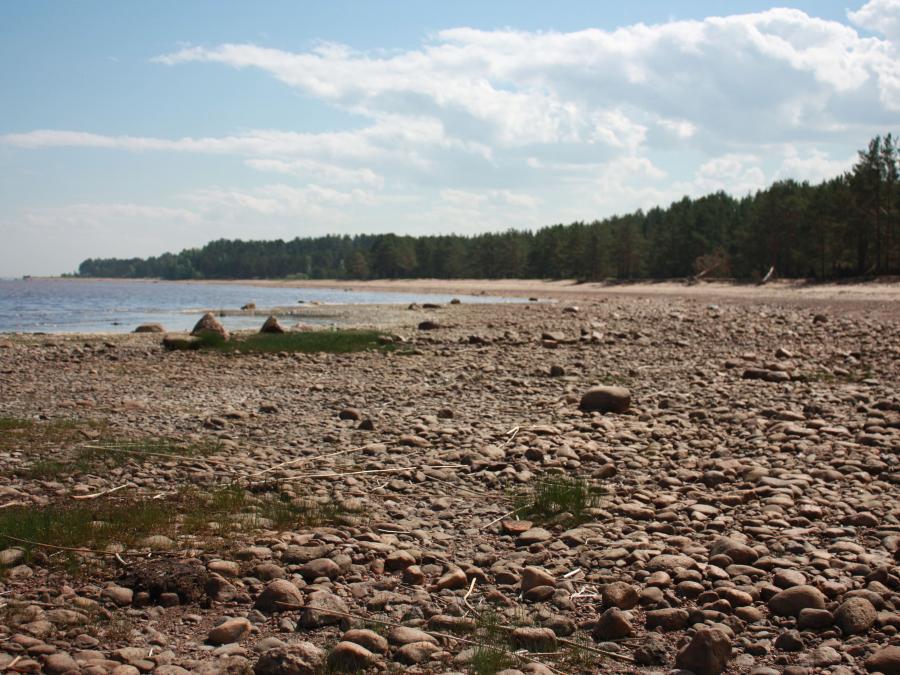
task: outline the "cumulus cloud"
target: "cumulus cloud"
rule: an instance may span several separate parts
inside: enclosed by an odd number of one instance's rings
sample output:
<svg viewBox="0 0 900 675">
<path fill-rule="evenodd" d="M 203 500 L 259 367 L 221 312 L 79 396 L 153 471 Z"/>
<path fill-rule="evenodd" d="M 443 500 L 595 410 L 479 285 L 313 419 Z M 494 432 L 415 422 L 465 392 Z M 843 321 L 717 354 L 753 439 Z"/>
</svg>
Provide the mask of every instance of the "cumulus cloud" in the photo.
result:
<svg viewBox="0 0 900 675">
<path fill-rule="evenodd" d="M 900 109 L 900 0 L 871 0 L 841 22 L 820 19 L 795 9 L 773 9 L 758 13 L 570 32 L 452 28 L 434 33 L 419 46 L 401 50 L 361 51 L 346 45 L 322 43 L 301 52 L 245 44 L 188 46 L 152 59 L 163 68 L 192 62 L 256 71 L 342 112 L 340 126 L 313 133 L 284 129 L 253 129 L 228 135 L 166 138 L 45 129 L 0 135 L 0 145 L 21 149 L 94 148 L 141 153 L 183 153 L 239 156 L 246 175 L 223 185 L 197 185 L 179 195 L 165 195 L 175 223 L 194 217 L 198 226 L 223 224 L 214 236 L 227 236 L 233 223 L 252 223 L 268 236 L 278 236 L 293 221 L 308 224 L 302 234 L 335 228 L 464 231 L 533 226 L 570 219 L 590 219 L 717 190 L 743 195 L 781 177 L 817 181 L 847 169 L 854 149 L 895 123 Z M 94 218 L 96 222 L 158 222 L 151 211 L 129 213 L 122 203 L 94 213 L 83 204 L 42 219 Z M 258 179 L 269 174 L 281 182 L 257 186 Z"/>
<path fill-rule="evenodd" d="M 896 44 L 900 41 L 900 0 L 872 0 L 856 11 L 848 11 L 848 17 L 856 25 L 887 37 Z"/>
</svg>

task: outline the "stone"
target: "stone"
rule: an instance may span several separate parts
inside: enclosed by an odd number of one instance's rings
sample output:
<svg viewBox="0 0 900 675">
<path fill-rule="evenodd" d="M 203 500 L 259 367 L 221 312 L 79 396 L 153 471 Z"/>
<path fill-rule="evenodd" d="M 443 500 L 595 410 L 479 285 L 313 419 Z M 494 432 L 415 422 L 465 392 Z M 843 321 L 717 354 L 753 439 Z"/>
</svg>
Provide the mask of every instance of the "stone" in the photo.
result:
<svg viewBox="0 0 900 675">
<path fill-rule="evenodd" d="M 555 579 L 551 574 L 542 568 L 534 566 L 529 566 L 524 568 L 521 576 L 520 587 L 523 593 L 540 586 L 555 586 Z"/>
<path fill-rule="evenodd" d="M 416 642 L 404 645 L 397 650 L 396 655 L 396 660 L 404 664 L 413 665 L 423 662 L 430 658 L 432 654 L 441 650 L 439 646 L 431 642 Z"/>
<path fill-rule="evenodd" d="M 207 643 L 214 645 L 221 645 L 238 642 L 247 636 L 251 631 L 251 623 L 245 618 L 232 618 L 224 621 L 210 630 L 207 637 Z"/>
<path fill-rule="evenodd" d="M 158 323 L 147 323 L 145 324 L 141 324 L 136 327 L 133 332 L 136 333 L 163 333 L 164 329 L 162 325 Z"/>
<path fill-rule="evenodd" d="M 178 333 L 174 334 L 169 334 L 165 335 L 162 341 L 163 348 L 169 351 L 186 351 L 198 349 L 203 345 L 203 341 L 201 337 L 185 334 Z"/>
<path fill-rule="evenodd" d="M 467 578 L 465 572 L 458 568 L 453 568 L 439 578 L 434 585 L 435 590 L 447 589 L 454 590 L 465 588 L 467 585 Z"/>
<path fill-rule="evenodd" d="M 303 605 L 303 596 L 295 585 L 289 581 L 282 579 L 277 579 L 269 582 L 254 604 L 254 608 L 264 613 L 270 613 L 290 611 L 288 605 L 296 608 Z"/>
<path fill-rule="evenodd" d="M 798 616 L 801 610 L 806 608 L 825 609 L 826 599 L 823 593 L 813 586 L 802 585 L 792 587 L 778 593 L 768 600 L 768 607 L 773 613 L 780 616 Z"/>
<path fill-rule="evenodd" d="M 416 558 L 410 552 L 403 550 L 398 550 L 390 553 L 385 560 L 385 570 L 391 572 L 402 571 L 416 564 Z"/>
<path fill-rule="evenodd" d="M 689 614 L 686 610 L 678 608 L 665 608 L 661 609 L 648 611 L 645 616 L 647 630 L 652 630 L 658 627 L 665 631 L 673 631 L 682 629 L 688 625 Z"/>
<path fill-rule="evenodd" d="M 834 618 L 831 612 L 825 609 L 805 608 L 799 612 L 798 619 L 798 628 L 803 629 L 824 629 L 832 626 L 834 622 Z"/>
<path fill-rule="evenodd" d="M 129 606 L 132 602 L 134 594 L 133 590 L 125 587 L 114 585 L 110 585 L 101 591 L 101 598 L 108 600 L 120 607 Z"/>
<path fill-rule="evenodd" d="M 780 634 L 775 640 L 774 643 L 775 648 L 781 650 L 791 652 L 801 651 L 805 646 L 804 641 L 798 630 L 790 630 Z"/>
<path fill-rule="evenodd" d="M 424 331 L 431 330 L 435 330 L 440 328 L 440 324 L 436 321 L 432 320 L 426 320 L 418 323 L 418 329 Z"/>
<path fill-rule="evenodd" d="M 43 672 L 52 675 L 61 675 L 64 673 L 72 671 L 79 672 L 80 668 L 74 658 L 69 654 L 65 652 L 59 652 L 47 656 L 44 662 Z"/>
<path fill-rule="evenodd" d="M 303 641 L 268 650 L 261 655 L 254 667 L 254 675 L 317 675 L 324 664 L 325 655 L 323 651 L 310 642 Z"/>
<path fill-rule="evenodd" d="M 229 338 L 229 333 L 211 312 L 204 314 L 191 331 L 191 335 L 199 337 L 217 337 L 226 340 Z"/>
<path fill-rule="evenodd" d="M 259 332 L 262 334 L 284 334 L 286 331 L 275 316 L 269 316 L 262 325 Z"/>
<path fill-rule="evenodd" d="M 300 573 L 304 578 L 308 582 L 324 577 L 324 578 L 333 579 L 339 576 L 341 572 L 340 567 L 332 560 L 328 558 L 320 558 L 311 561 L 301 566 Z"/>
<path fill-rule="evenodd" d="M 616 607 L 609 607 L 599 618 L 592 632 L 592 637 L 599 642 L 622 639 L 633 635 L 633 628 L 625 612 Z"/>
<path fill-rule="evenodd" d="M 696 675 L 720 675 L 726 668 L 731 655 L 732 648 L 731 641 L 726 633 L 716 628 L 700 628 L 694 635 L 689 644 L 679 651 L 676 657 L 676 667 L 692 671 Z"/>
<path fill-rule="evenodd" d="M 870 672 L 878 672 L 887 675 L 900 675 L 900 646 L 894 645 L 890 645 L 879 649 L 868 658 L 865 662 L 866 669 Z"/>
<path fill-rule="evenodd" d="M 625 610 L 632 609 L 638 604 L 639 598 L 638 591 L 632 586 L 624 582 L 614 582 L 605 586 L 602 590 L 602 599 L 604 607 L 614 607 Z"/>
<path fill-rule="evenodd" d="M 623 413 L 629 409 L 631 401 L 631 394 L 627 388 L 616 386 L 598 386 L 590 389 L 582 395 L 579 406 L 582 411 L 594 411 L 618 413 Z"/>
<path fill-rule="evenodd" d="M 672 651 L 668 643 L 662 638 L 651 633 L 646 636 L 637 647 L 634 652 L 635 664 L 643 666 L 658 666 L 666 664 Z"/>
<path fill-rule="evenodd" d="M 342 409 L 339 413 L 339 419 L 346 420 L 352 420 L 357 421 L 362 419 L 362 412 L 355 408 L 349 407 Z"/>
<path fill-rule="evenodd" d="M 389 650 L 389 643 L 384 637 L 373 631 L 368 629 L 352 629 L 344 633 L 341 639 L 342 641 L 355 643 L 365 647 L 368 651 L 380 654 L 387 654 Z"/>
<path fill-rule="evenodd" d="M 5 567 L 11 567 L 20 564 L 25 558 L 25 551 L 20 548 L 12 547 L 14 548 L 8 548 L 0 551 L 0 566 Z"/>
<path fill-rule="evenodd" d="M 402 645 L 421 642 L 430 642 L 437 645 L 437 640 L 428 633 L 417 628 L 406 626 L 398 626 L 393 628 L 388 632 L 387 639 L 390 644 L 403 646 Z"/>
<path fill-rule="evenodd" d="M 868 599 L 861 597 L 852 597 L 841 604 L 834 613 L 834 623 L 839 626 L 844 633 L 849 635 L 866 632 L 874 625 L 877 619 L 877 611 Z"/>
<path fill-rule="evenodd" d="M 556 635 L 551 628 L 537 627 L 520 627 L 513 630 L 510 636 L 512 641 L 515 646 L 521 649 L 526 649 L 532 652 L 551 652 L 557 650 L 557 640 Z"/>
<path fill-rule="evenodd" d="M 349 610 L 344 600 L 338 596 L 323 590 L 310 593 L 307 602 L 301 614 L 299 624 L 303 629 L 311 629 L 340 623 Z M 336 610 L 337 614 L 327 610 Z"/>
<path fill-rule="evenodd" d="M 710 555 L 727 555 L 735 564 L 752 565 L 759 558 L 759 554 L 751 547 L 729 538 L 725 537 L 721 537 L 714 541 L 710 548 Z"/>
<path fill-rule="evenodd" d="M 348 641 L 341 641 L 328 653 L 327 661 L 329 672 L 344 673 L 356 673 L 378 665 L 380 661 L 377 656 L 360 644 Z"/>
</svg>

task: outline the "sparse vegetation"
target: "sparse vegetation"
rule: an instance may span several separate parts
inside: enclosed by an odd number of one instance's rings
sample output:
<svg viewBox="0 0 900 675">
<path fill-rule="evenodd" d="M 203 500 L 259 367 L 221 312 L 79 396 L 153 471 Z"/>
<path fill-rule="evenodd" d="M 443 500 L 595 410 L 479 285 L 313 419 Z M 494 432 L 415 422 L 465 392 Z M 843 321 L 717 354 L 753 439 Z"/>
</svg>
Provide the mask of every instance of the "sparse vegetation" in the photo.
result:
<svg viewBox="0 0 900 675">
<path fill-rule="evenodd" d="M 526 492 L 516 495 L 515 504 L 520 516 L 540 521 L 546 521 L 568 514 L 576 522 L 583 522 L 589 518 L 588 509 L 596 506 L 603 491 L 588 480 L 562 475 L 540 477 L 529 486 Z"/>
<path fill-rule="evenodd" d="M 512 667 L 516 664 L 516 659 L 509 654 L 509 633 L 503 626 L 502 616 L 492 609 L 481 613 L 477 618 L 476 631 L 473 638 L 480 643 L 475 649 L 471 663 L 471 671 L 476 675 L 491 675 Z"/>
<path fill-rule="evenodd" d="M 84 548 L 101 550 L 113 543 L 132 547 L 142 538 L 152 534 L 163 534 L 172 538 L 182 534 L 223 533 L 264 528 L 285 529 L 301 525 L 321 525 L 332 523 L 350 511 L 337 504 L 298 499 L 272 493 L 255 495 L 239 485 L 231 484 L 209 491 L 191 488 L 160 499 L 146 499 L 116 496 L 85 503 L 58 502 L 41 508 L 17 507 L 0 510 L 0 540 L 21 546 L 30 552 L 38 546 L 34 542 L 55 547 Z"/>
<path fill-rule="evenodd" d="M 354 330 L 337 330 L 333 331 L 317 331 L 270 334 L 261 333 L 247 336 L 238 336 L 226 341 L 214 336 L 204 338 L 203 348 L 214 349 L 225 352 L 250 353 L 276 353 L 280 352 L 297 353 L 314 353 L 318 352 L 345 353 L 379 349 L 387 351 L 393 349 L 393 344 L 384 343 L 382 334 L 376 331 Z"/>
<path fill-rule="evenodd" d="M 51 480 L 62 476 L 95 473 L 111 468 L 120 467 L 132 462 L 137 463 L 166 461 L 166 456 L 179 456 L 202 457 L 220 450 L 220 443 L 213 441 L 198 443 L 185 443 L 172 439 L 157 438 L 133 440 L 100 439 L 83 442 L 71 448 L 49 446 L 39 441 L 32 445 L 25 445 L 36 440 L 22 438 L 17 447 L 30 456 L 36 456 L 35 461 L 17 470 L 17 475 L 25 478 Z M 74 430 L 79 428 L 75 423 L 71 423 Z M 52 457 L 46 455 L 51 452 L 56 453 Z"/>
<path fill-rule="evenodd" d="M 0 417 L 0 451 L 21 450 L 28 451 L 56 447 L 99 436 L 105 429 L 105 423 L 92 420 L 65 419 L 37 420 L 13 417 Z"/>
</svg>

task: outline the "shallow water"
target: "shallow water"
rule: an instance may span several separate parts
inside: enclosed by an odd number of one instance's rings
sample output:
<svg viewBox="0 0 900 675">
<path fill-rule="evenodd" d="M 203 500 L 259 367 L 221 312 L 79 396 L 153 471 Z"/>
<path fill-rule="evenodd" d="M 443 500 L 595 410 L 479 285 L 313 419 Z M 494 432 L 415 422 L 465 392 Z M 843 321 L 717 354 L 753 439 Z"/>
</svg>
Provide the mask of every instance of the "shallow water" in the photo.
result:
<svg viewBox="0 0 900 675">
<path fill-rule="evenodd" d="M 308 303 L 335 304 L 408 304 L 414 302 L 448 303 L 454 296 L 466 303 L 522 302 L 522 298 L 504 298 L 493 296 L 479 296 L 349 291 L 339 289 L 270 287 L 234 284 L 168 282 L 92 281 L 46 279 L 0 280 L 0 332 L 43 332 L 54 333 L 77 332 L 129 332 L 142 323 L 160 323 L 168 330 L 190 330 L 203 312 L 237 310 L 244 304 L 252 302 L 261 310 L 273 307 L 302 307 Z M 223 316 L 220 321 L 230 330 L 258 327 L 262 319 L 258 316 Z M 304 323 L 331 323 L 331 320 L 302 318 Z"/>
</svg>

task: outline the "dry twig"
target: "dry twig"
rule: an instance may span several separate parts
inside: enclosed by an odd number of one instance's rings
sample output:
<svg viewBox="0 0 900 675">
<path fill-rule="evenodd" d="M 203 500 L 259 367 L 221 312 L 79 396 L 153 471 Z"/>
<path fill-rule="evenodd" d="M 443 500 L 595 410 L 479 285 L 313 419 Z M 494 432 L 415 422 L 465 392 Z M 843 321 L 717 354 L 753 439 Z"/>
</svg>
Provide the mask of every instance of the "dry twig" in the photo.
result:
<svg viewBox="0 0 900 675">
<path fill-rule="evenodd" d="M 122 489 L 129 487 L 126 485 L 122 485 L 103 491 L 94 494 L 84 495 L 73 495 L 72 498 L 76 500 L 90 500 L 98 498 L 102 496 L 110 494 Z"/>
</svg>

